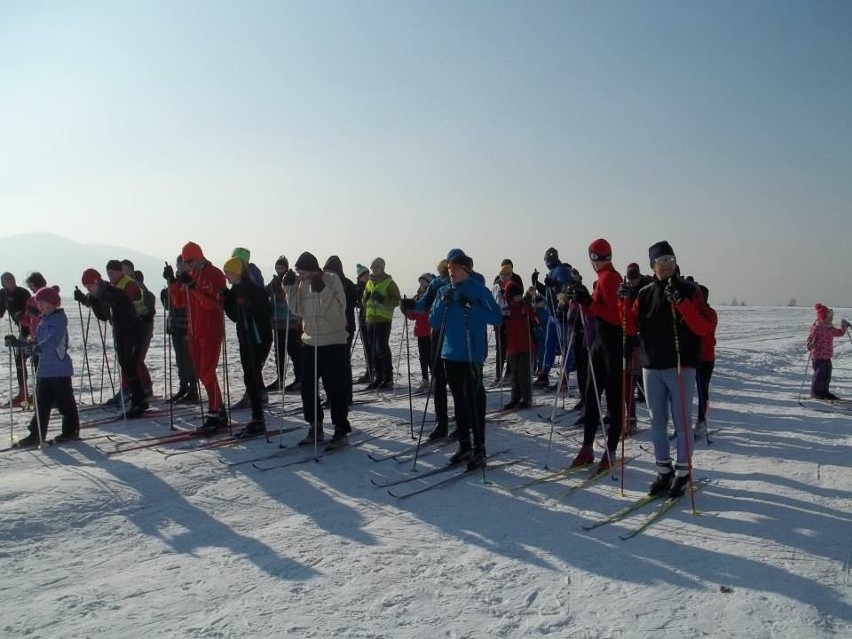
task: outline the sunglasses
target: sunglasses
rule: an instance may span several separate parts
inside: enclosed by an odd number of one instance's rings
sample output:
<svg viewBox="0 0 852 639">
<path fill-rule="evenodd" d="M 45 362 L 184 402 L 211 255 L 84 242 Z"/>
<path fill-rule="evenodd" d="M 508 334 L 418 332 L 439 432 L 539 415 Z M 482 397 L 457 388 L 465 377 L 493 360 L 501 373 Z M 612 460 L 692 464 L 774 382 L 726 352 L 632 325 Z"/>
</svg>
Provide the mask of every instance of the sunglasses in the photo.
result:
<svg viewBox="0 0 852 639">
<path fill-rule="evenodd" d="M 655 263 L 664 264 L 673 264 L 677 261 L 674 255 L 663 255 L 655 258 Z"/>
</svg>

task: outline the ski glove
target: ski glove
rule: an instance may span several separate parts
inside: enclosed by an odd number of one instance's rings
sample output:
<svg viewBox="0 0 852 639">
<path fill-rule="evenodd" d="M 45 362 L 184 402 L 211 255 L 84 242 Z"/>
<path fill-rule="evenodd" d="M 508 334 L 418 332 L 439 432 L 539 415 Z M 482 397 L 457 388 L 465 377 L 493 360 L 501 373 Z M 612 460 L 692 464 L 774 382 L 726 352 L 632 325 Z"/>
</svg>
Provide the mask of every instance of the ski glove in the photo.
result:
<svg viewBox="0 0 852 639">
<path fill-rule="evenodd" d="M 846 329 L 850 326 L 850 325 L 849 321 L 844 318 L 844 319 L 841 320 L 841 328 Z"/>
<path fill-rule="evenodd" d="M 632 301 L 636 299 L 638 295 L 638 288 L 629 285 L 625 283 L 621 283 L 618 289 L 617 294 L 620 299 L 624 299 Z"/>
<path fill-rule="evenodd" d="M 323 280 L 322 276 L 316 278 L 311 280 L 310 287 L 311 291 L 315 293 L 319 293 L 325 288 L 325 284 Z"/>
<path fill-rule="evenodd" d="M 416 300 L 412 298 L 404 298 L 400 300 L 400 309 L 404 312 L 408 312 L 414 310 L 416 306 Z"/>
<path fill-rule="evenodd" d="M 9 348 L 18 347 L 18 340 L 16 336 L 12 334 L 7 334 L 4 338 L 5 345 Z"/>
<path fill-rule="evenodd" d="M 682 301 L 684 297 L 682 292 L 676 287 L 670 284 L 664 289 L 664 294 L 667 301 L 674 304 L 678 304 Z"/>
<path fill-rule="evenodd" d="M 290 286 L 296 283 L 296 276 L 295 272 L 290 268 L 281 278 L 281 284 L 285 286 Z"/>
<path fill-rule="evenodd" d="M 534 285 L 538 284 L 539 280 L 539 272 L 536 268 L 532 274 L 531 277 L 531 281 L 533 285 Z"/>
<path fill-rule="evenodd" d="M 372 295 L 372 299 L 377 303 L 381 303 L 384 302 L 384 296 L 380 294 L 374 292 Z"/>
<path fill-rule="evenodd" d="M 162 275 L 165 280 L 170 284 L 176 281 L 174 270 L 170 264 L 166 264 L 163 270 Z"/>
<path fill-rule="evenodd" d="M 40 315 L 40 310 L 36 307 L 29 306 L 27 309 L 28 313 L 33 316 L 37 316 L 36 317 Z"/>
<path fill-rule="evenodd" d="M 464 310 L 469 311 L 472 307 L 472 305 L 469 299 L 465 298 L 461 298 L 460 300 L 460 304 Z"/>
<path fill-rule="evenodd" d="M 189 272 L 184 271 L 178 274 L 176 278 L 176 281 L 184 285 L 186 285 L 190 288 L 194 288 L 196 284 Z"/>
<path fill-rule="evenodd" d="M 587 306 L 591 304 L 592 299 L 587 287 L 581 284 L 573 286 L 573 291 L 572 295 L 575 302 L 581 305 Z"/>
<path fill-rule="evenodd" d="M 75 287 L 73 295 L 74 300 L 82 304 L 87 304 L 87 295 L 82 292 L 79 288 Z"/>
<path fill-rule="evenodd" d="M 452 288 L 448 288 L 442 295 L 442 301 L 447 304 L 453 301 L 454 297 L 454 291 Z"/>
</svg>

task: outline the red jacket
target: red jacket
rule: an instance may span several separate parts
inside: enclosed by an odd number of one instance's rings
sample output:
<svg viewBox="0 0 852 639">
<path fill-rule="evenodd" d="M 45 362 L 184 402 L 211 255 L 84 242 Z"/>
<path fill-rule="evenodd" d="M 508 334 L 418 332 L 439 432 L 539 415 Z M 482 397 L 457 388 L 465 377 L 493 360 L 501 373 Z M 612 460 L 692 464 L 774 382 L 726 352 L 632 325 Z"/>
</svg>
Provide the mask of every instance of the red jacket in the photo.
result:
<svg viewBox="0 0 852 639">
<path fill-rule="evenodd" d="M 191 338 L 199 339 L 224 338 L 224 317 L 221 292 L 226 286 L 225 275 L 208 261 L 200 270 L 189 272 L 196 286 L 182 286 L 187 302 L 187 311 L 188 333 Z"/>
<path fill-rule="evenodd" d="M 505 310 L 509 313 L 504 316 L 504 324 L 506 328 L 507 354 L 513 355 L 535 351 L 535 342 L 531 334 L 531 327 L 539 324 L 538 316 L 532 305 L 527 302 L 510 302 Z"/>
<path fill-rule="evenodd" d="M 597 273 L 597 278 L 592 295 L 592 302 L 588 310 L 595 316 L 613 325 L 621 326 L 621 316 L 619 310 L 619 300 L 617 292 L 622 281 L 620 276 L 610 262 L 603 265 Z"/>
</svg>

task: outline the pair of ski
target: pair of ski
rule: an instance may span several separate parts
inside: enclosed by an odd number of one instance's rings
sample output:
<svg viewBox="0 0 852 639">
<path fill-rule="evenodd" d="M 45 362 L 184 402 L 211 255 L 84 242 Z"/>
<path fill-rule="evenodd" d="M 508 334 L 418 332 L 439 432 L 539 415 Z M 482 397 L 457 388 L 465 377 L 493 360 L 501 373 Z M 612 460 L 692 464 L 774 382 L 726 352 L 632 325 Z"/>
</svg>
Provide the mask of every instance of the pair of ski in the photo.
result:
<svg viewBox="0 0 852 639">
<path fill-rule="evenodd" d="M 592 473 L 556 497 L 560 499 L 565 499 L 577 492 L 587 488 L 607 477 L 617 480 L 617 476 L 610 468 L 598 473 L 598 463 L 591 463 L 575 466 L 571 466 L 550 473 L 509 489 L 513 493 L 540 484 L 577 476 L 590 468 L 594 469 Z M 628 465 L 634 457 L 626 457 L 623 463 Z M 622 462 L 619 458 L 615 463 L 617 469 Z"/>
<path fill-rule="evenodd" d="M 264 433 L 246 434 L 236 434 L 214 439 L 205 438 L 197 443 L 191 438 L 187 445 L 177 450 L 161 449 L 154 446 L 154 450 L 164 455 L 166 459 L 173 457 L 192 453 L 238 445 L 243 442 L 254 439 L 274 437 L 286 433 L 301 429 L 301 426 L 282 429 L 267 429 Z M 242 424 L 233 423 L 232 427 L 242 427 Z"/>
<path fill-rule="evenodd" d="M 835 413 L 842 413 L 852 412 L 852 401 L 846 400 L 836 400 L 811 398 L 806 400 L 798 399 L 798 404 L 803 407 L 812 409 L 820 412 Z"/>
<path fill-rule="evenodd" d="M 419 444 L 414 444 L 400 451 L 392 453 L 384 454 L 368 453 L 368 458 L 375 462 L 387 461 L 392 459 L 400 463 L 411 461 L 412 457 L 420 450 L 417 458 L 422 458 L 435 453 L 451 443 L 446 437 L 438 440 L 428 440 Z"/>
<path fill-rule="evenodd" d="M 135 417 L 129 417 L 127 421 L 135 421 L 151 419 L 162 417 L 167 417 L 171 415 L 178 416 L 183 416 L 191 414 L 197 411 L 197 406 L 193 405 L 185 405 L 181 408 L 175 407 L 172 412 L 167 408 L 150 408 Z M 121 412 L 105 417 L 85 421 L 80 424 L 80 429 L 92 428 L 121 421 L 125 418 Z"/>
<path fill-rule="evenodd" d="M 271 455 L 252 460 L 243 460 L 242 462 L 227 464 L 233 466 L 243 463 L 251 463 L 252 467 L 262 472 L 315 462 L 319 462 L 324 457 L 348 450 L 358 448 L 371 441 L 378 439 L 381 435 L 375 430 L 370 431 L 354 432 L 349 435 L 347 445 L 337 448 L 324 447 L 324 442 L 319 442 L 319 449 L 316 455 L 312 454 L 295 459 L 286 459 L 282 462 L 278 459 L 306 449 L 310 450 L 312 446 L 283 450 Z"/>
<path fill-rule="evenodd" d="M 459 480 L 468 475 L 465 463 L 449 464 L 438 467 L 409 476 L 387 482 L 381 482 L 371 478 L 371 483 L 380 488 L 389 488 L 398 486 L 418 480 L 422 480 L 441 475 L 448 472 L 461 469 L 463 472 L 455 474 L 447 478 L 429 484 L 416 490 L 404 493 L 397 493 L 390 490 L 387 491 L 391 496 L 402 499 L 425 492 L 434 488 Z M 508 449 L 496 452 L 488 457 L 489 460 L 507 453 Z M 502 464 L 489 466 L 489 468 L 501 467 L 506 465 L 506 463 L 500 463 Z M 511 463 L 518 463 L 515 460 Z"/>
<path fill-rule="evenodd" d="M 267 436 L 268 437 L 281 434 L 280 429 L 273 429 L 260 434 L 242 436 L 228 435 L 223 431 L 206 435 L 193 430 L 176 430 L 164 435 L 151 436 L 128 441 L 119 439 L 112 435 L 107 437 L 116 447 L 112 450 L 106 450 L 95 446 L 106 455 L 111 455 L 138 450 L 153 449 L 167 445 L 197 441 L 198 444 L 180 451 L 158 451 L 168 456 L 236 444 L 244 440 Z M 232 424 L 233 427 L 239 424 Z"/>
<path fill-rule="evenodd" d="M 689 488 L 682 494 L 675 497 L 667 497 L 665 492 L 655 495 L 645 495 L 615 512 L 607 516 L 598 519 L 582 526 L 583 530 L 591 530 L 604 525 L 622 520 L 651 503 L 663 499 L 662 503 L 639 523 L 619 536 L 623 541 L 629 539 L 639 534 L 661 519 L 686 496 L 690 495 Z M 693 481 L 693 487 L 695 494 L 710 482 L 706 477 Z"/>
</svg>

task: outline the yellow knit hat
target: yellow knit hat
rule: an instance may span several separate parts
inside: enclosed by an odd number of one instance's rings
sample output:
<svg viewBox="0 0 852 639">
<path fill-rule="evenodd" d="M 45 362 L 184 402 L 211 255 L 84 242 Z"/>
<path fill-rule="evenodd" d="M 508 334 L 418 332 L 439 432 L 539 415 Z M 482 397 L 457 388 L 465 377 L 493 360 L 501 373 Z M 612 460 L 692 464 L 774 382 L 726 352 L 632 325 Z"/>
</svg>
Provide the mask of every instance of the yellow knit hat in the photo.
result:
<svg viewBox="0 0 852 639">
<path fill-rule="evenodd" d="M 243 270 L 243 261 L 236 257 L 232 257 L 225 262 L 223 268 L 224 272 L 229 273 L 238 274 L 242 274 Z"/>
</svg>

